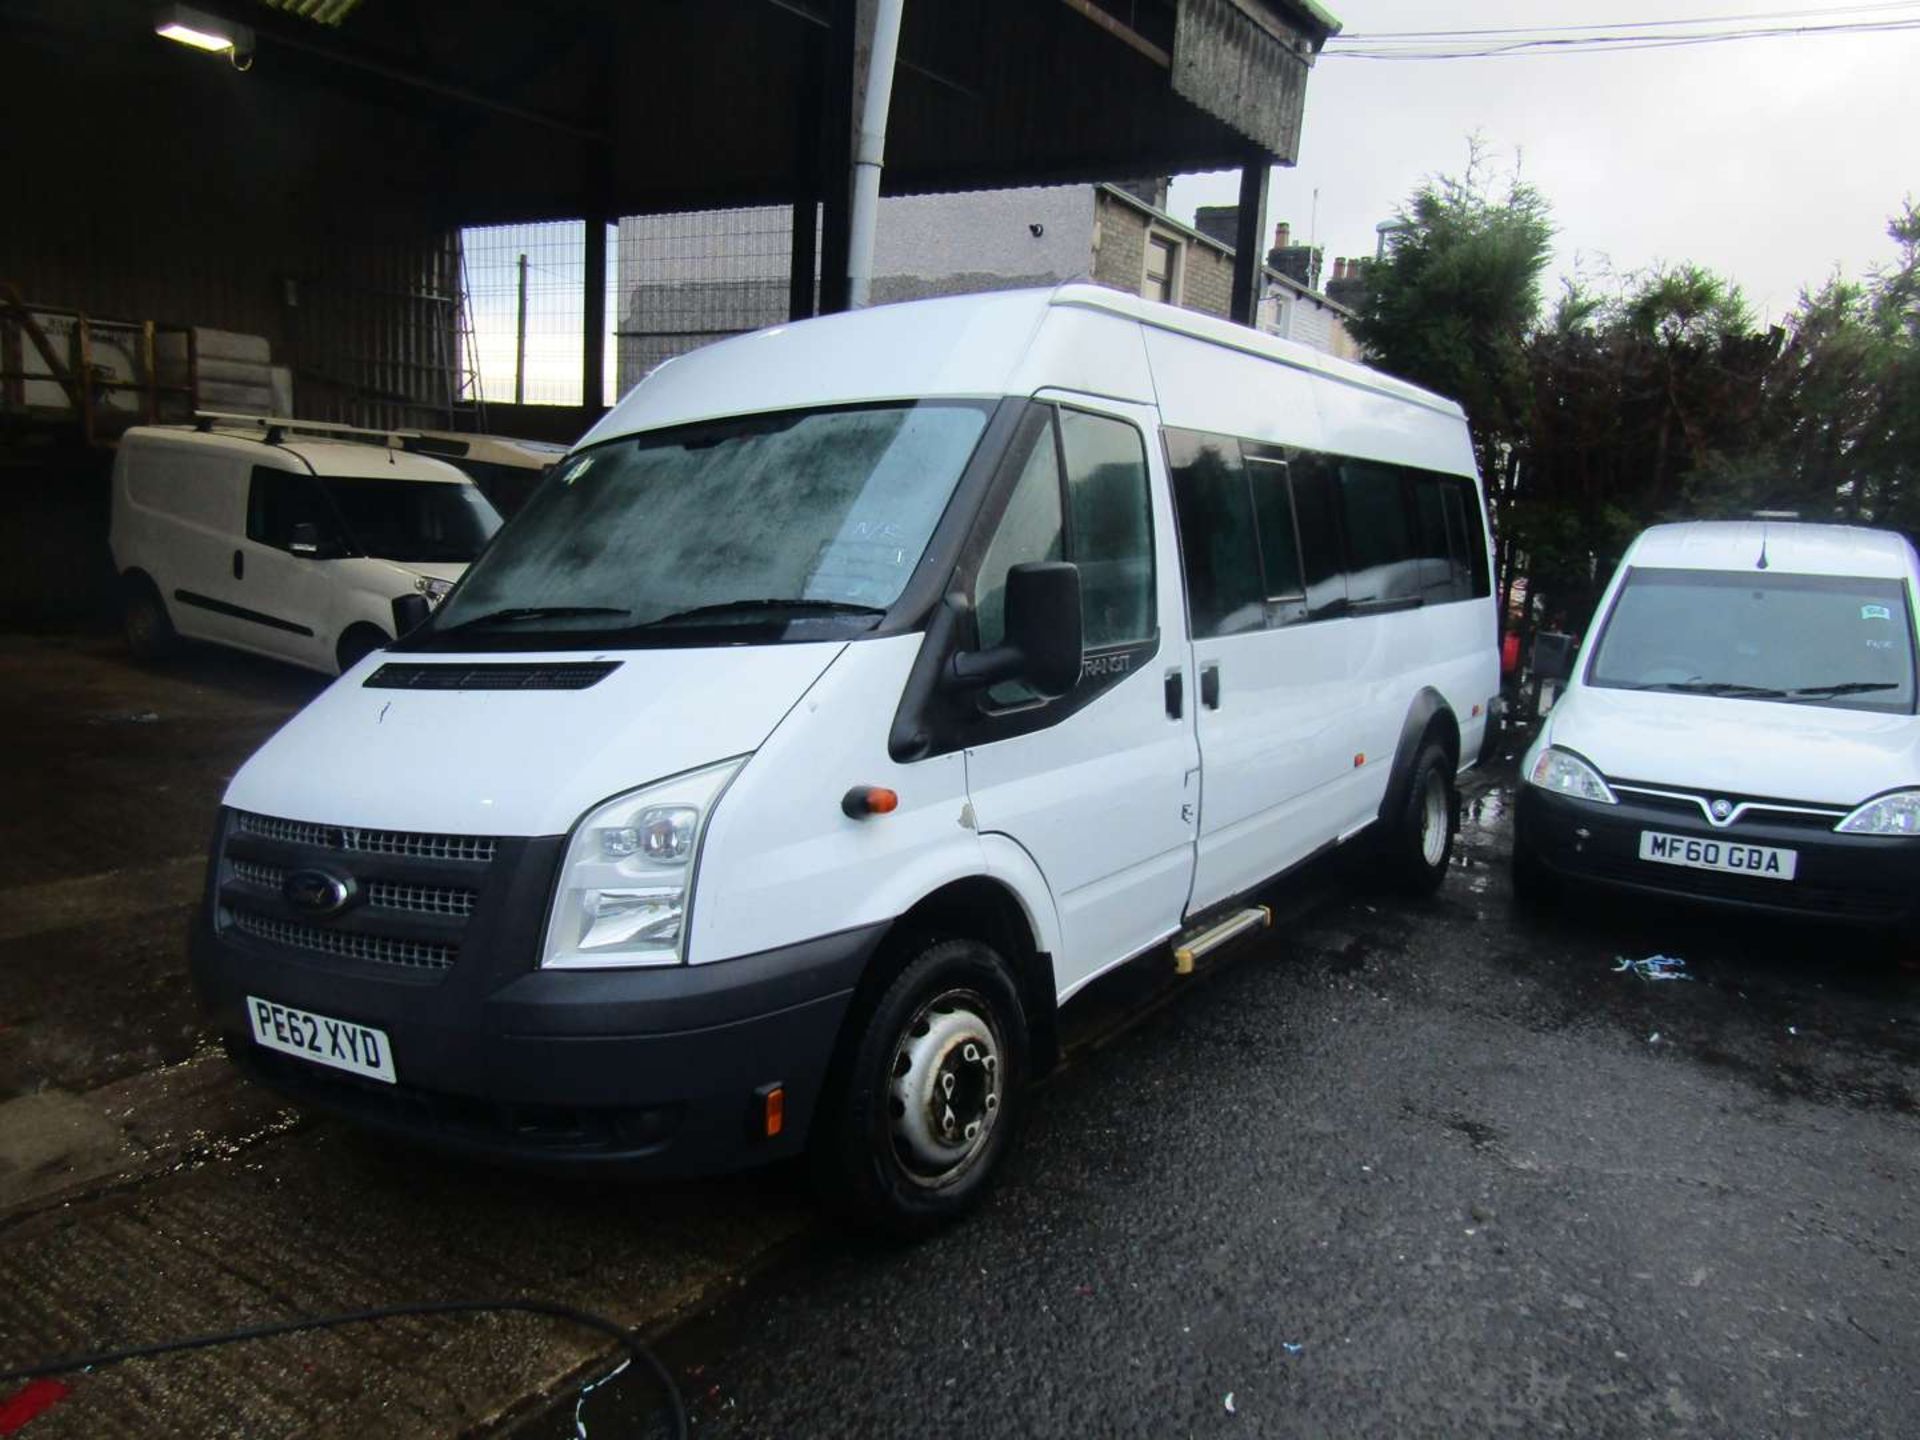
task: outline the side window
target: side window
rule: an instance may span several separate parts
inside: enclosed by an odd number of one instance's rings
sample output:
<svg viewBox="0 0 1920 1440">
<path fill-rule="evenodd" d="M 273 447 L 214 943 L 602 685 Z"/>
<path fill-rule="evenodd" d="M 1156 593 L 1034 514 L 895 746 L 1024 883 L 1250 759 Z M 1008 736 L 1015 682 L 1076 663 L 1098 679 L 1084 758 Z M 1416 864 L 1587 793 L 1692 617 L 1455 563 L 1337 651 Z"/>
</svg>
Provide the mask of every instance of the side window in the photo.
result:
<svg viewBox="0 0 1920 1440">
<path fill-rule="evenodd" d="M 1063 527 L 1060 478 L 1052 424 L 1035 426 L 1030 449 L 1004 515 L 980 565 L 975 584 L 975 610 L 980 648 L 992 649 L 1005 639 L 1005 587 L 1007 572 L 1017 564 L 1060 560 L 1063 556 Z"/>
<path fill-rule="evenodd" d="M 1340 465 L 1341 511 L 1347 546 L 1349 595 L 1353 603 L 1408 598 L 1419 594 L 1414 545 L 1402 476 L 1396 468 L 1365 461 L 1341 460 Z"/>
<path fill-rule="evenodd" d="M 247 517 L 247 537 L 257 542 L 282 549 L 290 546 L 294 525 L 313 524 L 323 539 L 332 539 L 337 528 L 320 491 L 309 476 L 257 466 L 252 470 Z"/>
<path fill-rule="evenodd" d="M 1466 589 L 1455 585 L 1453 552 L 1444 495 L 1447 487 L 1439 476 L 1419 472 L 1407 472 L 1414 503 L 1414 537 L 1418 574 L 1419 593 L 1430 603 L 1441 603 L 1466 597 Z"/>
<path fill-rule="evenodd" d="M 1344 608 L 1348 593 L 1333 465 L 1328 457 L 1305 451 L 1295 457 L 1290 467 L 1294 508 L 1305 580 L 1307 608 L 1310 619 L 1335 616 Z"/>
<path fill-rule="evenodd" d="M 1079 566 L 1082 595 L 1084 646 L 1087 650 L 1149 639 L 1155 628 L 1154 569 L 1146 456 L 1140 431 L 1126 422 L 1065 409 L 1058 416 L 1069 498 L 1070 538 L 1068 557 Z"/>
<path fill-rule="evenodd" d="M 1265 588 L 1256 542 L 1251 495 L 1238 442 L 1228 437 L 1171 429 L 1164 432 L 1178 518 L 1192 633 L 1197 640 L 1263 628 Z"/>
<path fill-rule="evenodd" d="M 1297 531 L 1291 498 L 1290 467 L 1284 455 L 1265 446 L 1245 445 L 1242 450 L 1246 457 L 1259 535 L 1259 542 L 1265 576 L 1265 598 L 1274 601 L 1301 601 L 1305 588 L 1300 559 Z M 1289 618 L 1298 618 L 1298 604 Z"/>
<path fill-rule="evenodd" d="M 1492 594 L 1488 562 L 1485 525 L 1479 490 L 1473 480 L 1462 478 L 1448 478 L 1444 483 L 1457 500 L 1464 519 L 1464 555 L 1455 557 L 1465 563 L 1466 583 L 1459 593 L 1464 597 L 1484 598 Z"/>
</svg>

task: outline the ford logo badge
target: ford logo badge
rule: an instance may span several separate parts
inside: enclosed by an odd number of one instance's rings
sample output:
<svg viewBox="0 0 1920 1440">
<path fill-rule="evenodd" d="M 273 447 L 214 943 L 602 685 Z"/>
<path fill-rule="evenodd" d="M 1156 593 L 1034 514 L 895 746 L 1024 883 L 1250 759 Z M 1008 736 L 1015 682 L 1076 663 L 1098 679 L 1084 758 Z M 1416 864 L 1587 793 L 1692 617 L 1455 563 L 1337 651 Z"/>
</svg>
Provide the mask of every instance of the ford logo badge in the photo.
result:
<svg viewBox="0 0 1920 1440">
<path fill-rule="evenodd" d="M 357 888 L 352 880 L 321 869 L 308 868 L 291 871 L 282 884 L 282 896 L 291 907 L 310 916 L 321 918 L 337 915 L 351 903 Z"/>
</svg>

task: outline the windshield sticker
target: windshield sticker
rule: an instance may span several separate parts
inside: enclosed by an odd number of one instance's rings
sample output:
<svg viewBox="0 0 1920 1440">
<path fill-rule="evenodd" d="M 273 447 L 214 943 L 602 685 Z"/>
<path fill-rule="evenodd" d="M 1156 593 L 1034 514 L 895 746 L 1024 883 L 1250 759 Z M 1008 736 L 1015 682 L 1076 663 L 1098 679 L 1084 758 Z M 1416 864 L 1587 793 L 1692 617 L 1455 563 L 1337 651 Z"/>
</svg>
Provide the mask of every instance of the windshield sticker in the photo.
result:
<svg viewBox="0 0 1920 1440">
<path fill-rule="evenodd" d="M 1861 606 L 1861 619 L 1888 621 L 1892 619 L 1890 608 L 1882 605 L 1869 604 Z"/>
<path fill-rule="evenodd" d="M 561 477 L 561 484 L 571 485 L 584 476 L 593 464 L 596 457 L 591 455 L 581 457 L 568 467 Z"/>
</svg>

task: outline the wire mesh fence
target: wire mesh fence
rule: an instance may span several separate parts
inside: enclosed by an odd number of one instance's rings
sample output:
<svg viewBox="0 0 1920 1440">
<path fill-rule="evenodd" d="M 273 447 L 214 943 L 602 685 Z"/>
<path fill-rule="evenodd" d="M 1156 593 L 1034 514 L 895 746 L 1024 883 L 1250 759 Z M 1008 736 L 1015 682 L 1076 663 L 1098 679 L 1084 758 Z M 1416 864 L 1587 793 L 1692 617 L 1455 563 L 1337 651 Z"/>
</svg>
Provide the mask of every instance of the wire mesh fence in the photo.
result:
<svg viewBox="0 0 1920 1440">
<path fill-rule="evenodd" d="M 463 229 L 461 233 L 462 261 L 472 329 L 463 337 L 462 400 L 469 403 L 583 405 L 582 359 L 585 307 L 586 221 L 563 221 Z M 614 317 L 619 246 L 614 226 L 608 226 L 606 315 Z M 616 398 L 612 324 L 605 339 L 607 392 L 595 402 L 608 405 Z"/>
<path fill-rule="evenodd" d="M 619 225 L 619 281 L 615 331 L 618 342 L 618 384 L 622 394 L 665 360 L 725 337 L 788 319 L 792 229 L 790 208 L 779 206 L 625 217 Z"/>
</svg>

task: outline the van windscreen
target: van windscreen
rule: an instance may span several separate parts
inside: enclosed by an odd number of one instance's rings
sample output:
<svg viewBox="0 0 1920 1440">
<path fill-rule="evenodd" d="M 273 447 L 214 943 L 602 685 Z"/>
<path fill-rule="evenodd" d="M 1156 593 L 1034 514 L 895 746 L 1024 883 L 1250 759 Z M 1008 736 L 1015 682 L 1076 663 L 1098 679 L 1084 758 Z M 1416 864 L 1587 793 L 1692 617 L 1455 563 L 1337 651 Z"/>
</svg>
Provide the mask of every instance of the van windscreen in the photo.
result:
<svg viewBox="0 0 1920 1440">
<path fill-rule="evenodd" d="M 583 451 L 559 464 L 435 617 L 433 632 L 541 633 L 556 640 L 650 631 L 715 627 L 782 627 L 796 620 L 868 626 L 900 596 L 989 420 L 991 405 L 971 402 L 905 402 L 730 418 L 625 437 Z"/>
<path fill-rule="evenodd" d="M 1585 682 L 1592 687 L 1662 691 L 1906 713 L 1915 709 L 1914 631 L 1904 585 L 1896 579 L 1637 568 L 1629 573 L 1608 617 Z"/>
</svg>

